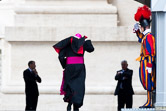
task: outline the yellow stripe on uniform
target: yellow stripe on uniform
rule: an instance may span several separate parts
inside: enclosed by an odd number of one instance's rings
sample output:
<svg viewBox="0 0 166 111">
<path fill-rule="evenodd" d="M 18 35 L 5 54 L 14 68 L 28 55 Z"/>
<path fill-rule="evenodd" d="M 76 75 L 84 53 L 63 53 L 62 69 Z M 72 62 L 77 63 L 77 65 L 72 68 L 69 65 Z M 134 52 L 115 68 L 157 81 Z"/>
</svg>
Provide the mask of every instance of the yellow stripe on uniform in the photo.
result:
<svg viewBox="0 0 166 111">
<path fill-rule="evenodd" d="M 146 87 L 148 90 L 148 80 L 146 67 L 147 63 L 147 60 L 145 58 L 144 63 L 145 72 L 146 80 Z"/>
</svg>

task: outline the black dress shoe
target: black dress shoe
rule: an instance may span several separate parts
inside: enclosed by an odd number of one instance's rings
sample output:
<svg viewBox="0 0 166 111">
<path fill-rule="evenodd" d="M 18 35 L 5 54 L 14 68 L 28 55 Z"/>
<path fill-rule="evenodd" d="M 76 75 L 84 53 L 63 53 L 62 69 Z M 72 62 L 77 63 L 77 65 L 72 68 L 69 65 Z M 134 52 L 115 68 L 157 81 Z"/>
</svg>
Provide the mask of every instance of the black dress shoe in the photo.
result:
<svg viewBox="0 0 166 111">
<path fill-rule="evenodd" d="M 153 108 L 150 106 L 141 106 L 138 108 Z"/>
</svg>

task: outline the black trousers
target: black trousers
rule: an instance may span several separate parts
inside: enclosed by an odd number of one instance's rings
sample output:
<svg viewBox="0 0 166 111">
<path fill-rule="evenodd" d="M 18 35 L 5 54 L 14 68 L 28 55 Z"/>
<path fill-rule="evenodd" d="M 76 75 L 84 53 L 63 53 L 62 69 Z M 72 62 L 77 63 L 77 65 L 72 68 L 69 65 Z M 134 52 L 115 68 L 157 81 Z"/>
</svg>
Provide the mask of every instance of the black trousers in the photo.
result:
<svg viewBox="0 0 166 111">
<path fill-rule="evenodd" d="M 133 95 L 131 94 L 126 94 L 126 91 L 122 90 L 120 90 L 118 96 L 118 111 L 122 111 L 121 110 L 122 107 L 123 109 L 126 104 L 126 108 L 132 108 L 133 102 Z"/>
<path fill-rule="evenodd" d="M 79 107 L 77 105 L 73 104 L 73 111 L 79 111 Z M 72 103 L 68 103 L 67 110 L 67 111 L 71 111 L 71 109 Z"/>
<path fill-rule="evenodd" d="M 25 111 L 36 111 L 38 100 L 38 95 L 36 96 L 32 95 L 34 96 L 28 95 L 26 95 L 26 104 Z"/>
</svg>

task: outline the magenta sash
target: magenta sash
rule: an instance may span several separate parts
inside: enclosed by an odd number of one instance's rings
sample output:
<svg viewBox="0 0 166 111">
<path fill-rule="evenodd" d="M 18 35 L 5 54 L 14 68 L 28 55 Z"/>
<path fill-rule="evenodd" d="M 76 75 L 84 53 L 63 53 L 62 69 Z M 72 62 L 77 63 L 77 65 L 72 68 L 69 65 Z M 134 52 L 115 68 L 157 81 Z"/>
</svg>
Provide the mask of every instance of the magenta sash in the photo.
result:
<svg viewBox="0 0 166 111">
<path fill-rule="evenodd" d="M 84 64 L 84 58 L 82 57 L 67 57 L 67 64 Z"/>
<path fill-rule="evenodd" d="M 84 58 L 82 57 L 67 57 L 67 64 L 84 64 Z M 64 85 L 64 81 L 65 83 L 64 78 L 64 70 L 63 72 L 63 76 L 61 85 L 60 90 L 60 95 L 65 95 L 66 93 L 63 89 Z"/>
<path fill-rule="evenodd" d="M 63 76 L 61 85 L 60 90 L 60 95 L 65 95 L 66 93 L 67 92 L 63 91 L 64 83 L 64 70 L 63 72 Z"/>
</svg>

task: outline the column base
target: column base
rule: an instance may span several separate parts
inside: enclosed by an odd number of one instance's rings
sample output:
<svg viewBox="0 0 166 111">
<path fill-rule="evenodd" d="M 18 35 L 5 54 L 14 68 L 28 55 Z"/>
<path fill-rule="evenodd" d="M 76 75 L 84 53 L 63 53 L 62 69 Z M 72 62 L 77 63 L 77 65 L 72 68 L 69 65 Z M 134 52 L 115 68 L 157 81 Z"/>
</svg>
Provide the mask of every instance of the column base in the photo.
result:
<svg viewBox="0 0 166 111">
<path fill-rule="evenodd" d="M 166 106 L 158 106 L 157 105 L 156 110 L 165 111 L 166 110 Z"/>
</svg>

